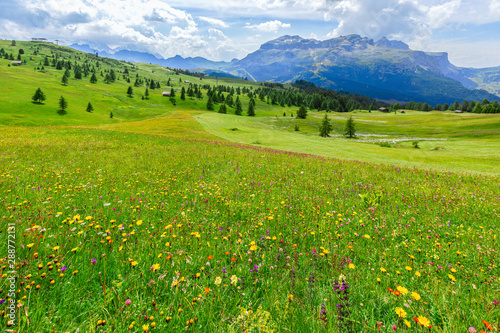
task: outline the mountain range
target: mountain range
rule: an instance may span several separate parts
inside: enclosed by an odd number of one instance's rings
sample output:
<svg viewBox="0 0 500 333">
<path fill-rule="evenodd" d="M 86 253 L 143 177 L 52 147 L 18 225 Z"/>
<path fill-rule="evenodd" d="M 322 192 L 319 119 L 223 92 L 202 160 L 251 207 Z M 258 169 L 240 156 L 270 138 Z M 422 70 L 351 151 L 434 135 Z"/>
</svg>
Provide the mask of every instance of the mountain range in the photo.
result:
<svg viewBox="0 0 500 333">
<path fill-rule="evenodd" d="M 479 69 L 458 67 L 449 62 L 447 52 L 427 52 L 412 50 L 404 42 L 383 38 L 377 41 L 357 35 L 342 36 L 322 41 L 286 35 L 265 43 L 256 51 L 239 60 L 235 59 L 230 62 L 208 60 L 202 57 L 186 58 L 179 56 L 166 59 L 144 52 L 121 50 L 114 52 L 100 52 L 99 55 L 132 62 L 141 62 L 158 64 L 167 67 L 203 71 L 213 75 L 219 71 L 253 80 L 286 83 L 295 81 L 300 79 L 310 81 L 321 87 L 363 94 L 380 100 L 405 102 L 412 101 L 434 104 L 466 100 L 500 100 L 500 67 Z M 93 52 L 88 45 L 72 45 L 73 48 L 86 52 Z"/>
</svg>

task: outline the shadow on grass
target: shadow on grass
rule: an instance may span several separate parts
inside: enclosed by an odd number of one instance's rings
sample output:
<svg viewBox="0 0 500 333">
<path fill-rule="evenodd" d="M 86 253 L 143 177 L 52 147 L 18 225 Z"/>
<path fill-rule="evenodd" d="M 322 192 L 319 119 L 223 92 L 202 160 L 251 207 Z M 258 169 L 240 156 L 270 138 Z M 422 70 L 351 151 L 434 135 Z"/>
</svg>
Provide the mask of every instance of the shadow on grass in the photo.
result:
<svg viewBox="0 0 500 333">
<path fill-rule="evenodd" d="M 68 113 L 64 110 L 59 110 L 56 112 L 60 115 L 65 115 Z"/>
</svg>

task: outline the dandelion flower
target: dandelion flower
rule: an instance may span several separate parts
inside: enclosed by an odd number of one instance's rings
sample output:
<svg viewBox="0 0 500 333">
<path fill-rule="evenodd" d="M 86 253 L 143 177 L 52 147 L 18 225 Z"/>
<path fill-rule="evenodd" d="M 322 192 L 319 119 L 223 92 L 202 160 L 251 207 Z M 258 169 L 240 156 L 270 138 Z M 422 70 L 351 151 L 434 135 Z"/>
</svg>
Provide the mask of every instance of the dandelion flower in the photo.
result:
<svg viewBox="0 0 500 333">
<path fill-rule="evenodd" d="M 411 271 L 413 269 L 409 266 L 407 266 L 404 268 L 408 271 Z"/>
<path fill-rule="evenodd" d="M 414 292 L 411 293 L 411 294 L 413 298 L 417 301 L 418 301 L 422 298 L 421 297 L 418 293 Z"/>
<path fill-rule="evenodd" d="M 348 267 L 351 269 L 354 269 L 355 267 L 356 266 L 352 263 L 349 263 Z"/>
</svg>

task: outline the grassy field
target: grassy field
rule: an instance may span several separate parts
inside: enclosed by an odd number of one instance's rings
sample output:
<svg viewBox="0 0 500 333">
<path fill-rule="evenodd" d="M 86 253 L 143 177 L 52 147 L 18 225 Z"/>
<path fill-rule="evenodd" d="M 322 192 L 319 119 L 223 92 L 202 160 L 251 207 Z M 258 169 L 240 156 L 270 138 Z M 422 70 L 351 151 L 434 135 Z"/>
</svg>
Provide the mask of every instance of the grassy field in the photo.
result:
<svg viewBox="0 0 500 333">
<path fill-rule="evenodd" d="M 159 95 L 169 77 L 175 77 L 176 91 L 196 79 L 144 64 L 127 65 L 131 76 L 153 77 L 163 85 L 147 100 L 142 100 L 137 90 L 133 98 L 127 97 L 124 79 L 108 84 L 71 79 L 67 87 L 60 84 L 61 70 L 34 71 L 44 53 L 20 67 L 8 67 L 9 60 L 0 60 L 0 88 L 2 133 L 0 137 L 0 230 L 4 243 L 0 247 L 0 330 L 23 332 L 424 332 L 497 332 L 500 321 L 500 264 L 498 255 L 500 184 L 498 173 L 498 116 L 442 113 L 385 114 L 377 112 L 328 113 L 334 128 L 331 138 L 319 138 L 318 127 L 324 112 L 310 111 L 306 120 L 291 118 L 296 108 L 273 106 L 257 100 L 257 117 L 238 116 L 206 111 L 206 98 L 171 101 Z M 358 139 L 345 139 L 342 134 L 346 118 L 352 115 L 358 127 Z M 31 103 L 31 96 L 39 85 L 48 96 L 43 105 Z M 57 98 L 66 95 L 70 104 L 65 116 L 57 113 Z M 228 79 L 224 84 L 257 87 L 257 83 Z M 103 67 L 123 71 L 124 63 L 112 63 Z M 89 100 L 95 106 L 93 114 L 84 110 Z M 206 78 L 202 81 L 215 85 L 216 79 Z M 31 43 L 17 43 L 28 51 Z M 245 111 L 249 99 L 241 95 Z M 2 41 L 0 46 L 9 49 L 10 42 Z"/>
</svg>

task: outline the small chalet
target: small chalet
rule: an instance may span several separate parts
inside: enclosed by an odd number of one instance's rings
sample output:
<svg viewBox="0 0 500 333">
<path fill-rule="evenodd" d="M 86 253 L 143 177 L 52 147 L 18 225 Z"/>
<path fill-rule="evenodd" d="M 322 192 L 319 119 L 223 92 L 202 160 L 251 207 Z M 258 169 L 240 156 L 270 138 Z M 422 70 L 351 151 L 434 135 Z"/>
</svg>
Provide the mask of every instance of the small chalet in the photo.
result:
<svg viewBox="0 0 500 333">
<path fill-rule="evenodd" d="M 35 42 L 47 42 L 47 39 L 45 38 L 32 38 L 32 40 L 30 41 Z"/>
<path fill-rule="evenodd" d="M 185 80 L 184 83 L 189 83 L 189 80 Z"/>
<path fill-rule="evenodd" d="M 170 97 L 171 96 L 171 92 L 169 91 L 163 91 L 162 96 L 165 97 Z"/>
<path fill-rule="evenodd" d="M 455 110 L 455 113 L 463 113 L 463 111 L 461 110 Z"/>
<path fill-rule="evenodd" d="M 12 66 L 20 66 L 22 65 L 22 61 L 13 61 L 11 62 Z"/>
<path fill-rule="evenodd" d="M 389 109 L 385 107 L 381 107 L 380 109 L 379 107 L 379 111 L 384 112 L 388 112 L 389 110 Z"/>
</svg>

